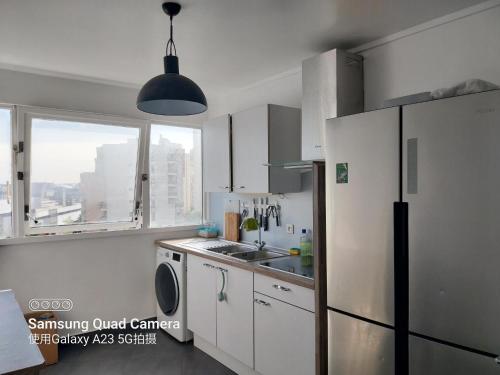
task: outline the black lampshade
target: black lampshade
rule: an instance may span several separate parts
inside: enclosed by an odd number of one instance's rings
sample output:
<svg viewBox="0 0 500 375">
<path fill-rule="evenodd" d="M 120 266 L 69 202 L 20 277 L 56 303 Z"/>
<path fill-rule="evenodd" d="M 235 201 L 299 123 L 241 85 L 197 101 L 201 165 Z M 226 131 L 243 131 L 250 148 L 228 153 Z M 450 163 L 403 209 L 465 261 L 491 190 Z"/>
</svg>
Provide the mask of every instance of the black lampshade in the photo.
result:
<svg viewBox="0 0 500 375">
<path fill-rule="evenodd" d="M 178 116 L 191 115 L 201 113 L 207 110 L 207 103 L 206 98 L 203 92 L 197 84 L 188 78 L 179 74 L 179 67 L 175 44 L 173 40 L 173 31 L 172 20 L 174 16 L 178 14 L 181 8 L 180 4 L 172 2 L 165 2 L 162 6 L 163 10 L 170 18 L 170 38 L 167 43 L 167 54 L 164 58 L 164 64 L 165 74 L 159 75 L 149 80 L 142 88 L 139 93 L 137 100 L 137 108 L 142 111 L 153 114 L 171 116 Z"/>
<path fill-rule="evenodd" d="M 142 111 L 153 114 L 172 116 L 177 116 L 197 114 L 206 111 L 207 107 L 207 102 L 204 93 L 197 84 L 188 78 L 178 73 L 178 61 L 177 56 L 165 56 L 165 74 L 159 75 L 148 81 L 141 89 L 137 99 L 137 108 Z"/>
</svg>

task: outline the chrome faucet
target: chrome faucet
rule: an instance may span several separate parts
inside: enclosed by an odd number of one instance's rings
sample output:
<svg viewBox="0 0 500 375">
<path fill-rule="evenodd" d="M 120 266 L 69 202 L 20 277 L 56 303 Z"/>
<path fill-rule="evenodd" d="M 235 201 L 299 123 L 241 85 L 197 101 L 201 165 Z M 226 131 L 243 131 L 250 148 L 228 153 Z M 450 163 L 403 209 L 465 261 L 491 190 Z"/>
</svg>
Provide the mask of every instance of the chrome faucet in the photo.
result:
<svg viewBox="0 0 500 375">
<path fill-rule="evenodd" d="M 264 241 L 262 241 L 262 227 L 260 222 L 259 221 L 258 230 L 258 240 L 255 240 L 254 243 L 255 247 L 256 246 L 258 251 L 264 250 L 263 249 L 266 244 L 266 242 Z"/>
</svg>

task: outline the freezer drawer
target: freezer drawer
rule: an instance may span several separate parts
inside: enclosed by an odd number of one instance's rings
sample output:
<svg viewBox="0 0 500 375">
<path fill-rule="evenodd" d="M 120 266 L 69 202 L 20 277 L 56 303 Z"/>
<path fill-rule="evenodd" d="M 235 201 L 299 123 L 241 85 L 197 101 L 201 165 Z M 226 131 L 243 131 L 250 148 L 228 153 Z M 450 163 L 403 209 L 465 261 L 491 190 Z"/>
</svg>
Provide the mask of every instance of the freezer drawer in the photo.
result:
<svg viewBox="0 0 500 375">
<path fill-rule="evenodd" d="M 329 328 L 329 340 L 328 373 L 332 375 L 394 375 L 394 330 L 360 320 L 329 310 L 328 320 Z"/>
<path fill-rule="evenodd" d="M 404 198 L 409 204 L 410 312 L 410 330 L 422 334 L 495 354 L 500 352 L 500 249 L 500 92 L 496 91 L 407 106 L 403 112 L 403 184 Z"/>
<path fill-rule="evenodd" d="M 399 186 L 399 116 L 398 107 L 327 120 L 326 127 L 326 162 L 327 250 L 327 280 L 328 306 L 389 325 L 394 325 L 393 240 L 393 203 L 398 200 Z"/>
<path fill-rule="evenodd" d="M 473 353 L 445 345 L 410 335 L 410 375 L 496 375 L 500 374 L 500 365 L 497 364 L 494 358 Z"/>
</svg>

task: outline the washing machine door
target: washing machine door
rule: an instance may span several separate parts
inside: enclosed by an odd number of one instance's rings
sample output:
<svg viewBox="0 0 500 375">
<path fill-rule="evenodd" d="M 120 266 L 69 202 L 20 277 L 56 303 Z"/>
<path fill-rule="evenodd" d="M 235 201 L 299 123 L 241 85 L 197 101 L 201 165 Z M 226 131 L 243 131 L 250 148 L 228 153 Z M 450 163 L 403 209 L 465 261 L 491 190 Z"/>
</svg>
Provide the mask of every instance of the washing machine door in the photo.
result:
<svg viewBox="0 0 500 375">
<path fill-rule="evenodd" d="M 156 270 L 155 281 L 155 286 L 157 301 L 161 310 L 165 315 L 170 316 L 176 312 L 179 302 L 179 287 L 176 274 L 172 266 L 168 263 L 161 263 Z"/>
</svg>

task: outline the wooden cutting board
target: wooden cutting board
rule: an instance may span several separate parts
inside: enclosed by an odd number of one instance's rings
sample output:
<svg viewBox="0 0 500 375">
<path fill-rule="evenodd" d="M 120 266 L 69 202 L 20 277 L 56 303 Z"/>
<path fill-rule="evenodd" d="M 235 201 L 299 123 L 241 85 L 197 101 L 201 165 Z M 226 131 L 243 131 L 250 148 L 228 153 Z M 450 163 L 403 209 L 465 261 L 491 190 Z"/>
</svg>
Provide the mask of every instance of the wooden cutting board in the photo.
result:
<svg viewBox="0 0 500 375">
<path fill-rule="evenodd" d="M 224 234 L 226 240 L 238 242 L 240 239 L 240 232 L 239 228 L 240 224 L 240 214 L 233 212 L 226 212 L 224 218 L 224 223 L 225 227 Z"/>
</svg>

